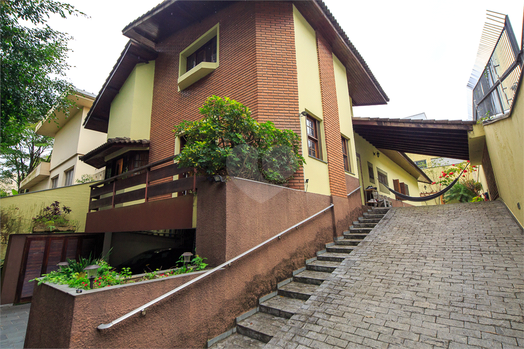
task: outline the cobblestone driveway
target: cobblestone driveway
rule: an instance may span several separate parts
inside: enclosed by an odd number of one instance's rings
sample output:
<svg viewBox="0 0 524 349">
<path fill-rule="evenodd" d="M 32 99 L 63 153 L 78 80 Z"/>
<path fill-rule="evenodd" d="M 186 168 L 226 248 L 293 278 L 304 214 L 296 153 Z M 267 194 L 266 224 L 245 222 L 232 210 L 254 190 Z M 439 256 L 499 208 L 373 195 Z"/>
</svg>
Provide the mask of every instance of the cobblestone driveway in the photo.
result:
<svg viewBox="0 0 524 349">
<path fill-rule="evenodd" d="M 524 234 L 502 202 L 490 202 L 392 209 L 370 235 L 342 264 L 277 335 L 267 344 L 266 348 L 473 348 L 511 348 L 524 347 Z"/>
</svg>

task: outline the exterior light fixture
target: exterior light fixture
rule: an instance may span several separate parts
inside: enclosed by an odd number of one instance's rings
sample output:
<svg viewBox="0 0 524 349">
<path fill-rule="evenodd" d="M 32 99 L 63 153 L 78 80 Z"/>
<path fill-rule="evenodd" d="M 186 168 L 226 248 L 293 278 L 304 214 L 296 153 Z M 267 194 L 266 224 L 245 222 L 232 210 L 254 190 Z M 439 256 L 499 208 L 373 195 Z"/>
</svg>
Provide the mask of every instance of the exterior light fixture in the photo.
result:
<svg viewBox="0 0 524 349">
<path fill-rule="evenodd" d="M 376 153 L 374 151 L 373 153 L 374 157 L 376 154 L 377 158 L 378 158 L 380 154 L 378 151 L 378 149 Z"/>
<path fill-rule="evenodd" d="M 97 271 L 100 266 L 98 265 L 90 265 L 83 269 L 87 272 L 88 278 L 90 282 L 90 289 L 93 289 L 94 280 L 97 274 Z"/>
<path fill-rule="evenodd" d="M 69 263 L 67 262 L 61 262 L 57 264 L 59 270 L 62 271 L 63 271 L 63 269 L 69 266 Z"/>
<path fill-rule="evenodd" d="M 212 176 L 214 182 L 225 182 L 224 178 L 222 176 L 218 175 L 213 175 L 215 176 Z"/>
<path fill-rule="evenodd" d="M 194 255 L 190 252 L 186 252 L 182 254 L 184 265 L 185 265 L 190 262 L 191 258 Z"/>
</svg>

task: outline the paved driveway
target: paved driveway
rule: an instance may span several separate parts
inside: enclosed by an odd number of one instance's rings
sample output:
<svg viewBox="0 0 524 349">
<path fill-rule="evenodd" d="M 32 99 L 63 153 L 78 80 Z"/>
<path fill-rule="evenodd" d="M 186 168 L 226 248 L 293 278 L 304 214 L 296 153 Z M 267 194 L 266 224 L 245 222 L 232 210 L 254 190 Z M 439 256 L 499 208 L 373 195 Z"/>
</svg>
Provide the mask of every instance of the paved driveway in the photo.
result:
<svg viewBox="0 0 524 349">
<path fill-rule="evenodd" d="M 0 348 L 4 349 L 11 348 L 23 348 L 29 315 L 30 305 L 32 304 L 25 304 L 16 306 L 10 305 L 5 305 L 0 307 Z"/>
<path fill-rule="evenodd" d="M 266 348 L 496 348 L 502 349 L 524 347 L 524 234 L 501 202 L 490 202 L 392 209 L 370 235 L 342 264 L 277 335 L 267 344 Z"/>
</svg>

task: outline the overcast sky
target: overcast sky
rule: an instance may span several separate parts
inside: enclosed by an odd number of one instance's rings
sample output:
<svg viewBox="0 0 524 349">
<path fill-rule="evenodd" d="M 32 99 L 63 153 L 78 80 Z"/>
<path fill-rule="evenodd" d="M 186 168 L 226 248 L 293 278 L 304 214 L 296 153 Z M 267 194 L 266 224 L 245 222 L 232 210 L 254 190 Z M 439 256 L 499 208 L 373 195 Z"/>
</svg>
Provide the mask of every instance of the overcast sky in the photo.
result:
<svg viewBox="0 0 524 349">
<path fill-rule="evenodd" d="M 437 1 L 405 0 L 372 0 L 364 1 L 342 0 L 323 0 L 370 68 L 390 99 L 388 106 L 354 107 L 354 116 L 371 117 L 404 117 L 424 112 L 429 119 L 467 119 L 470 93 L 466 86 L 474 64 L 487 10 L 508 14 L 519 44 L 521 40 L 523 11 L 523 3 L 519 0 L 441 0 Z M 67 0 L 90 18 L 72 17 L 65 20 L 53 19 L 50 24 L 54 28 L 68 33 L 75 38 L 70 44 L 72 51 L 69 56 L 69 63 L 73 66 L 67 75 L 76 87 L 95 94 L 99 92 L 128 39 L 120 32 L 128 24 L 161 2 L 157 0 Z"/>
</svg>

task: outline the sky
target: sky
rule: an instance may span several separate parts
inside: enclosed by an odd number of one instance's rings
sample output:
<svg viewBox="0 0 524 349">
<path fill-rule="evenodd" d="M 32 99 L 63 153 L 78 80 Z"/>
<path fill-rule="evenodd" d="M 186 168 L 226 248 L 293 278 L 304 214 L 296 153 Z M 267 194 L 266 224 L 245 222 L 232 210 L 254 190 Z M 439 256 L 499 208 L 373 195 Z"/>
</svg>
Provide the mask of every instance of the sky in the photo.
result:
<svg viewBox="0 0 524 349">
<path fill-rule="evenodd" d="M 389 103 L 384 106 L 354 107 L 354 115 L 360 117 L 401 118 L 425 112 L 428 119 L 467 120 L 471 93 L 466 86 L 474 65 L 487 10 L 508 14 L 519 45 L 522 36 L 523 3 L 519 0 L 441 0 L 437 1 L 407 0 L 371 0 L 365 1 L 343 0 L 323 0 L 359 52 L 390 99 Z M 72 66 L 67 77 L 76 87 L 95 94 L 99 92 L 128 40 L 121 32 L 124 27 L 161 2 L 157 0 L 70 0 L 66 1 L 90 17 L 52 18 L 49 23 L 55 29 L 66 32 L 73 37 L 68 62 Z"/>
</svg>

